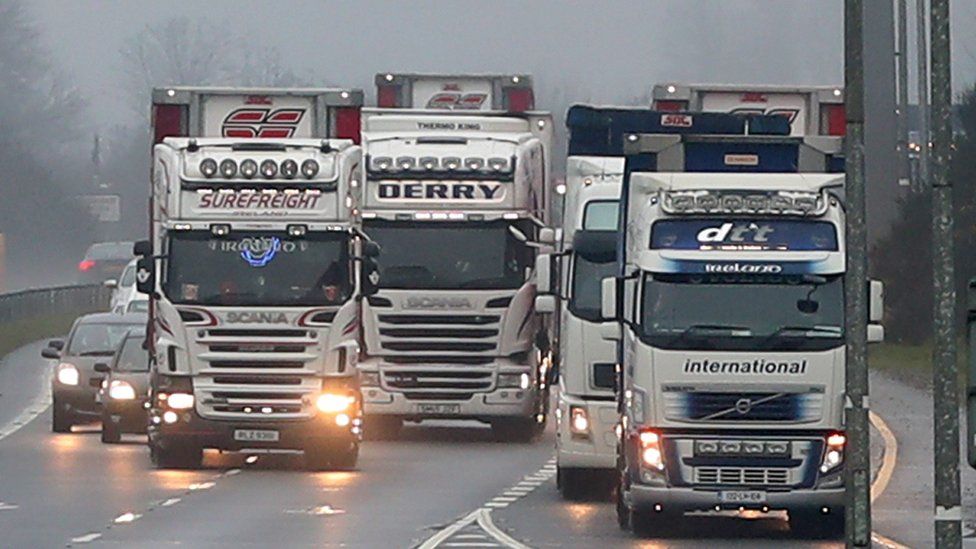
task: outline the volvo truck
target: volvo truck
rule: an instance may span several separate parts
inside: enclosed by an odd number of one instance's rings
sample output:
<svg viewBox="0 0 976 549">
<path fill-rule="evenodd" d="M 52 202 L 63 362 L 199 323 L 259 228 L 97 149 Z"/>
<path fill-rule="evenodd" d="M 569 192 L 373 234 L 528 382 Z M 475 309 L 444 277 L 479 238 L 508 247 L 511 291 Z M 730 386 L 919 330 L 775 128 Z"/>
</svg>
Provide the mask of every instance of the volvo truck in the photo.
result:
<svg viewBox="0 0 976 549">
<path fill-rule="evenodd" d="M 138 288 L 151 296 L 148 346 L 151 357 L 149 444 L 152 461 L 159 467 L 198 467 L 204 449 L 248 453 L 303 453 L 310 468 L 351 467 L 356 463 L 361 435 L 361 399 L 357 378 L 359 296 L 369 292 L 370 257 L 377 250 L 361 236 L 358 208 L 362 177 L 361 148 L 351 140 L 330 137 L 349 130 L 343 117 L 358 119 L 361 92 L 345 90 L 251 90 L 167 88 L 154 92 L 153 135 L 160 139 L 152 151 L 151 240 L 136 244 Z"/>
<path fill-rule="evenodd" d="M 603 335 L 618 344 L 622 375 L 617 510 L 620 525 L 642 534 L 666 529 L 686 512 L 787 511 L 793 529 L 831 537 L 844 530 L 845 388 L 845 232 L 841 138 L 821 137 L 628 134 L 625 140 L 626 163 L 617 240 L 618 274 L 602 281 L 602 315 L 618 319 Z M 871 282 L 869 341 L 881 341 L 882 288 L 879 283 Z"/>
</svg>

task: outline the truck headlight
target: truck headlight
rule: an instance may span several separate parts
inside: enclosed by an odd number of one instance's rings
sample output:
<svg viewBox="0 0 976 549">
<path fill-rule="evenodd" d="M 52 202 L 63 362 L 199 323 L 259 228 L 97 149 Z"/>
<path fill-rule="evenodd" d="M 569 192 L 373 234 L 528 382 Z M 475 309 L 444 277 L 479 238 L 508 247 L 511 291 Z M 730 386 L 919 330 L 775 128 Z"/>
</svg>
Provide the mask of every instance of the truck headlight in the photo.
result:
<svg viewBox="0 0 976 549">
<path fill-rule="evenodd" d="M 127 382 L 119 380 L 113 380 L 110 385 L 109 390 L 109 398 L 116 400 L 134 400 L 136 396 L 134 388 Z"/>
<path fill-rule="evenodd" d="M 589 433 L 589 421 L 586 408 L 578 406 L 570 406 L 570 429 L 573 434 L 587 436 Z"/>
<path fill-rule="evenodd" d="M 846 443 L 846 436 L 841 433 L 835 433 L 828 436 L 826 440 L 826 447 L 822 463 L 820 469 L 821 473 L 827 473 L 835 469 L 843 463 Z"/>
<path fill-rule="evenodd" d="M 168 395 L 166 402 L 169 408 L 179 410 L 193 408 L 194 398 L 192 394 L 184 393 L 173 393 Z"/>
<path fill-rule="evenodd" d="M 664 471 L 663 454 L 661 444 L 661 438 L 659 434 L 653 431 L 641 431 L 639 435 L 641 463 L 644 468 L 660 471 Z"/>
<path fill-rule="evenodd" d="M 57 377 L 58 382 L 65 385 L 76 386 L 79 384 L 79 373 L 76 367 L 69 363 L 61 363 L 58 368 Z"/>
<path fill-rule="evenodd" d="M 319 396 L 316 402 L 317 408 L 324 413 L 338 413 L 343 412 L 349 409 L 355 401 L 354 397 L 348 395 L 328 393 L 324 393 Z"/>
<path fill-rule="evenodd" d="M 528 373 L 523 373 L 519 374 L 498 374 L 498 388 L 518 388 L 524 390 L 528 389 L 531 383 L 531 379 Z"/>
</svg>

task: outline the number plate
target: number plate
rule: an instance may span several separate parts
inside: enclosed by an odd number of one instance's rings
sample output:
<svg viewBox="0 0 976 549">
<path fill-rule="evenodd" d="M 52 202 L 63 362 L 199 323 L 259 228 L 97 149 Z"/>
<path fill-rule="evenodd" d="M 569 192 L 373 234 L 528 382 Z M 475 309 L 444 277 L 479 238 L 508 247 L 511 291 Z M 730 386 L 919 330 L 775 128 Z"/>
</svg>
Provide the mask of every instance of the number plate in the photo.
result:
<svg viewBox="0 0 976 549">
<path fill-rule="evenodd" d="M 279 439 L 279 432 L 272 430 L 249 430 L 239 429 L 234 431 L 234 438 L 236 441 L 253 442 L 277 442 Z"/>
<path fill-rule="evenodd" d="M 432 415 L 453 415 L 460 414 L 460 404 L 416 404 L 416 413 Z"/>
<path fill-rule="evenodd" d="M 766 493 L 762 491 L 723 491 L 719 493 L 721 503 L 744 504 L 762 504 L 766 502 Z"/>
</svg>

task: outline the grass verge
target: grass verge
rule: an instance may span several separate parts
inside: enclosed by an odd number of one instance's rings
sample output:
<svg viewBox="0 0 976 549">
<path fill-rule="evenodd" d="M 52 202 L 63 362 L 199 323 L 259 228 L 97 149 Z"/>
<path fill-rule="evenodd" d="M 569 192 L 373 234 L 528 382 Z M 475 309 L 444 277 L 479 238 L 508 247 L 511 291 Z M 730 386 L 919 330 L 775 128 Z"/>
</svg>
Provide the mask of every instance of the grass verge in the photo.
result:
<svg viewBox="0 0 976 549">
<path fill-rule="evenodd" d="M 18 321 L 0 324 L 0 357 L 6 356 L 10 352 L 23 345 L 37 340 L 66 334 L 77 315 L 75 314 L 60 313 L 53 315 L 46 315 Z"/>
</svg>

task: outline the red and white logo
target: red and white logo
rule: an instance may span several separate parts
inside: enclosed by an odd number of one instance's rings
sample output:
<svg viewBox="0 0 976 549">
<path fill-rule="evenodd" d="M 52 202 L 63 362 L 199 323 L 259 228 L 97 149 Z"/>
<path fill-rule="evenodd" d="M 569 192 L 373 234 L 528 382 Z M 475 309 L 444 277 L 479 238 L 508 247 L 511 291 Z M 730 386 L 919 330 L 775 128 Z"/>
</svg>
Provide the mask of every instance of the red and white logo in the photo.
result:
<svg viewBox="0 0 976 549">
<path fill-rule="evenodd" d="M 689 128 L 693 126 L 693 119 L 691 115 L 681 114 L 665 114 L 661 116 L 661 125 L 665 127 L 678 127 Z"/>
<path fill-rule="evenodd" d="M 436 109 L 473 110 L 479 110 L 487 99 L 487 93 L 463 93 L 455 91 L 444 91 L 434 95 L 427 101 L 427 108 Z"/>
<path fill-rule="evenodd" d="M 794 122 L 800 113 L 800 109 L 792 108 L 771 108 L 767 109 L 747 107 L 743 107 L 730 110 L 730 114 L 734 114 L 746 116 L 751 115 L 772 115 L 781 116 L 787 118 L 791 124 Z"/>
<path fill-rule="evenodd" d="M 283 108 L 277 109 L 258 107 L 245 107 L 234 110 L 227 115 L 222 123 L 222 136 L 233 138 L 289 138 L 294 135 L 307 109 L 301 108 Z"/>
</svg>

